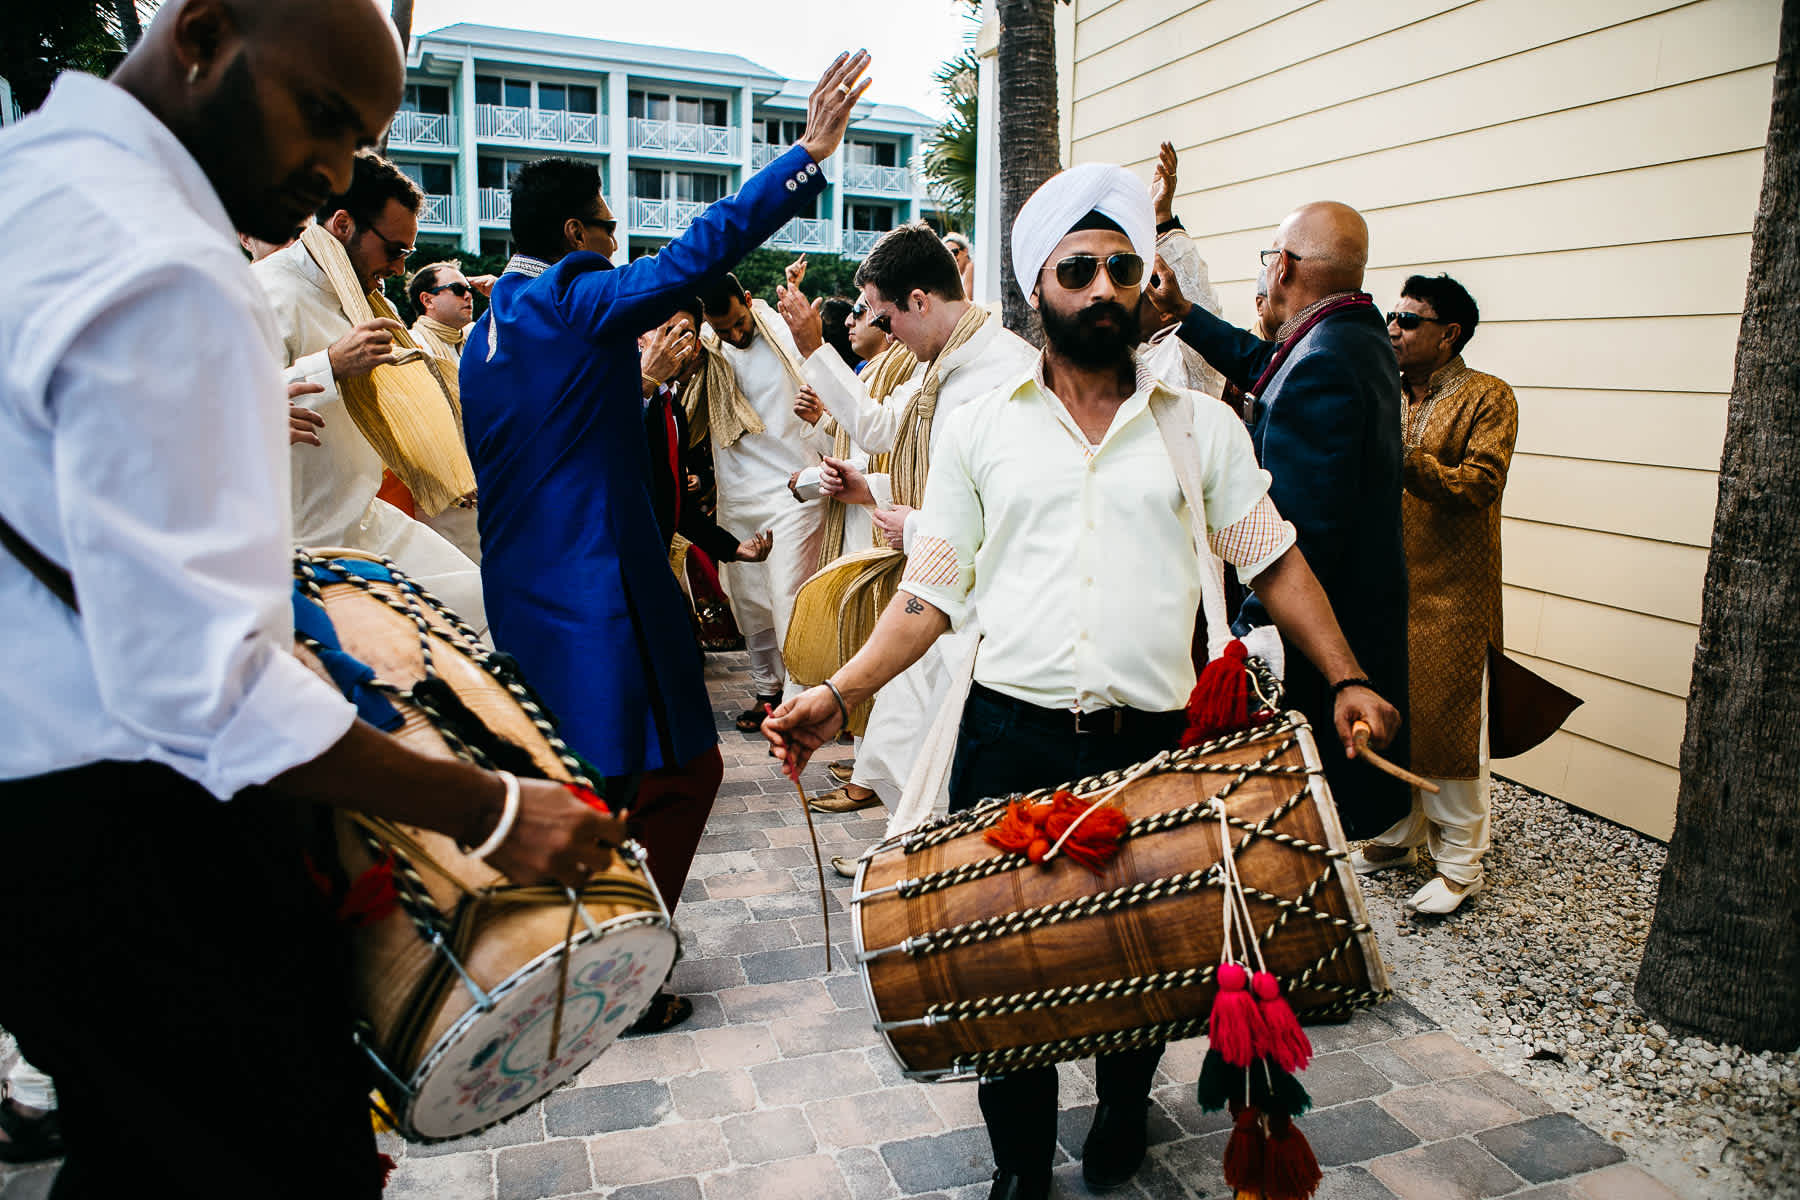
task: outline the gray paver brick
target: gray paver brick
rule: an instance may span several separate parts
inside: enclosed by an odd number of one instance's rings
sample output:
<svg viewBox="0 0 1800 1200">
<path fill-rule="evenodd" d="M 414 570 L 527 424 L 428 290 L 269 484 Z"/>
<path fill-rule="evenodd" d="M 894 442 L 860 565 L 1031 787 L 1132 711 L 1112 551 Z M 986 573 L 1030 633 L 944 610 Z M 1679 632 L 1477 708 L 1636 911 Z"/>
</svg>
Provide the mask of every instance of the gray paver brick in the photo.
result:
<svg viewBox="0 0 1800 1200">
<path fill-rule="evenodd" d="M 1403 1086 L 1428 1082 L 1428 1076 L 1418 1068 L 1395 1053 L 1391 1043 L 1374 1043 L 1357 1047 L 1354 1052 L 1395 1084 Z"/>
<path fill-rule="evenodd" d="M 1476 1141 L 1489 1152 L 1531 1183 L 1543 1183 L 1616 1163 L 1625 1157 L 1621 1150 L 1567 1114 L 1553 1113 L 1476 1135 Z"/>
<path fill-rule="evenodd" d="M 1420 1139 L 1371 1101 L 1361 1100 L 1331 1108 L 1315 1110 L 1300 1120 L 1299 1126 L 1310 1142 L 1321 1166 L 1333 1166 L 1362 1161 L 1406 1149 L 1418 1144 Z"/>
<path fill-rule="evenodd" d="M 545 1101 L 546 1125 L 551 1135 L 584 1137 L 591 1134 L 654 1126 L 672 1111 L 673 1106 L 668 1085 L 652 1079 L 635 1082 L 572 1089 L 555 1093 Z"/>
<path fill-rule="evenodd" d="M 706 1200 L 817 1200 L 851 1200 L 850 1191 L 836 1162 L 829 1157 L 817 1155 L 733 1169 L 713 1176 L 704 1181 L 703 1190 Z"/>
<path fill-rule="evenodd" d="M 504 1149 L 495 1154 L 496 1193 L 499 1200 L 536 1200 L 588 1191 L 593 1184 L 590 1165 L 584 1144 L 576 1140 L 564 1140 Z"/>
<path fill-rule="evenodd" d="M 798 1012 L 830 1011 L 832 1007 L 821 982 L 809 979 L 765 984 L 751 984 L 724 990 L 717 997 L 730 1021 L 734 1023 L 771 1021 Z"/>
<path fill-rule="evenodd" d="M 867 1145 L 840 1151 L 836 1156 L 840 1171 L 850 1191 L 852 1200 L 898 1200 L 901 1194 L 879 1153 Z"/>
<path fill-rule="evenodd" d="M 427 1158 L 403 1158 L 389 1180 L 382 1200 L 441 1200 L 445 1197 L 454 1197 L 458 1200 L 485 1200 L 494 1196 L 492 1155 L 484 1151 Z"/>
<path fill-rule="evenodd" d="M 609 1195 L 608 1200 L 700 1200 L 702 1194 L 699 1182 L 691 1177 L 680 1177 L 615 1189 Z"/>
<path fill-rule="evenodd" d="M 750 1067 L 749 1072 L 764 1105 L 789 1105 L 871 1091 L 880 1086 L 880 1081 L 863 1054 L 853 1051 L 838 1051 L 788 1059 Z"/>
<path fill-rule="evenodd" d="M 1348 1051 L 1317 1055 L 1299 1078 L 1312 1097 L 1315 1107 L 1324 1108 L 1351 1101 L 1376 1096 L 1389 1090 L 1392 1082 L 1356 1054 Z"/>
<path fill-rule="evenodd" d="M 541 1141 L 545 1137 L 542 1105 L 534 1105 L 517 1115 L 473 1136 L 440 1142 L 409 1144 L 405 1152 L 409 1157 L 428 1158 Z M 393 1150 L 386 1150 L 391 1156 Z"/>
<path fill-rule="evenodd" d="M 990 1148 L 985 1129 L 957 1130 L 939 1135 L 887 1143 L 880 1148 L 881 1155 L 904 1194 L 910 1195 L 942 1188 L 960 1187 L 990 1180 L 993 1171 Z"/>
<path fill-rule="evenodd" d="M 766 1108 L 758 1111 L 725 1119 L 719 1123 L 735 1162 L 754 1164 L 811 1154 L 817 1147 L 817 1141 L 800 1108 Z"/>
<path fill-rule="evenodd" d="M 1359 1166 L 1350 1166 L 1327 1172 L 1313 1200 L 1396 1200 L 1394 1193 L 1366 1169 Z"/>
<path fill-rule="evenodd" d="M 804 945 L 796 947 L 748 954 L 743 957 L 741 972 L 744 978 L 738 982 L 766 983 L 813 978 L 821 972 L 823 964 L 823 950 L 816 945 Z"/>
<path fill-rule="evenodd" d="M 690 1120 L 714 1118 L 752 1111 L 757 1106 L 757 1093 L 748 1073 L 740 1068 L 720 1071 L 705 1071 L 669 1080 L 669 1087 L 675 1111 L 681 1118 Z"/>
<path fill-rule="evenodd" d="M 785 1056 L 800 1056 L 820 1051 L 869 1047 L 879 1044 L 879 1038 L 866 1011 L 833 1009 L 825 1012 L 814 1012 L 784 1020 L 771 1021 L 770 1028 Z"/>
<path fill-rule="evenodd" d="M 703 1064 L 712 1069 L 747 1066 L 776 1059 L 780 1051 L 765 1025 L 730 1025 L 697 1032 L 692 1036 Z"/>
<path fill-rule="evenodd" d="M 1482 1087 L 1475 1078 L 1444 1082 L 1397 1090 L 1379 1098 L 1376 1102 L 1402 1123 L 1428 1141 L 1452 1137 L 1519 1121 L 1523 1114 Z"/>
<path fill-rule="evenodd" d="M 714 992 L 746 983 L 744 967 L 737 958 L 724 956 L 685 959 L 676 964 L 670 985 L 673 990 L 684 994 L 692 992 Z"/>
<path fill-rule="evenodd" d="M 634 1129 L 607 1134 L 589 1141 L 588 1148 L 596 1181 L 603 1187 L 643 1183 L 692 1175 L 726 1166 L 731 1158 L 718 1124 L 710 1120 L 672 1123 L 649 1129 Z"/>
<path fill-rule="evenodd" d="M 918 1089 L 879 1090 L 817 1101 L 807 1105 L 805 1111 L 821 1146 L 831 1149 L 878 1146 L 883 1142 L 941 1132 L 946 1128 L 942 1119 Z"/>
<path fill-rule="evenodd" d="M 1369 1170 L 1402 1200 L 1479 1200 L 1512 1192 L 1522 1185 L 1519 1177 L 1470 1140 L 1456 1138 L 1437 1142 L 1408 1151 L 1379 1158 L 1369 1164 Z"/>
</svg>

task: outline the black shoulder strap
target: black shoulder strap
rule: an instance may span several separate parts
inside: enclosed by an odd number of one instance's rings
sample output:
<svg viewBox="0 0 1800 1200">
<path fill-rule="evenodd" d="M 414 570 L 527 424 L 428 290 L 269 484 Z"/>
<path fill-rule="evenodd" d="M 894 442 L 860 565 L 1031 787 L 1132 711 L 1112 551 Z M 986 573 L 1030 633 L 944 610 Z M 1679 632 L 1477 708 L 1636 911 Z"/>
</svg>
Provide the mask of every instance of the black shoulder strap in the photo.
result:
<svg viewBox="0 0 1800 1200">
<path fill-rule="evenodd" d="M 0 543 L 10 552 L 60 600 L 77 613 L 79 609 L 71 575 L 54 563 L 23 538 L 4 518 L 0 516 Z"/>
</svg>

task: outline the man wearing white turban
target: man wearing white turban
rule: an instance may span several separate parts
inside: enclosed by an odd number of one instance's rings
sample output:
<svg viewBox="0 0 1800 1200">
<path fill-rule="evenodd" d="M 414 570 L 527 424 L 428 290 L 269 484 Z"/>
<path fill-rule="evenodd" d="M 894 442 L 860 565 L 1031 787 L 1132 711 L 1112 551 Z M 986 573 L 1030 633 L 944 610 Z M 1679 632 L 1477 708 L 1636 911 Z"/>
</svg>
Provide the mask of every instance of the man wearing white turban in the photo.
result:
<svg viewBox="0 0 1800 1200">
<path fill-rule="evenodd" d="M 1334 725 L 1347 747 L 1353 720 L 1367 720 L 1383 745 L 1398 726 L 1394 707 L 1355 681 L 1361 672 L 1287 525 L 1267 498 L 1268 484 L 1240 420 L 1212 399 L 1165 387 L 1135 358 L 1141 285 L 1155 241 L 1148 194 L 1142 183 L 1120 168 L 1092 163 L 1053 177 L 1024 206 L 1014 227 L 1014 261 L 1022 287 L 1042 317 L 1047 346 L 1032 370 L 945 421 L 921 511 L 913 517 L 906 574 L 867 645 L 827 682 L 782 705 L 762 727 L 776 754 L 794 772 L 842 726 L 844 713 L 924 654 L 939 636 L 978 610 L 983 631 L 949 780 L 951 808 L 1116 769 L 1177 745 L 1195 676 L 1188 650 L 1200 588 L 1196 533 L 1256 586 L 1285 632 L 1340 689 Z M 1048 1196 L 1056 1135 L 1056 1070 L 1044 1067 L 984 1077 L 979 1096 L 998 1167 L 989 1200 L 1032 1200 Z M 1162 1047 L 1152 1044 L 1099 1058 L 1098 1109 L 1083 1151 L 1083 1174 L 1092 1187 L 1116 1186 L 1132 1176 L 1145 1155 L 1149 1089 Z M 1193 492 L 1183 488 L 1161 431 L 1165 421 L 1187 434 Z"/>
</svg>

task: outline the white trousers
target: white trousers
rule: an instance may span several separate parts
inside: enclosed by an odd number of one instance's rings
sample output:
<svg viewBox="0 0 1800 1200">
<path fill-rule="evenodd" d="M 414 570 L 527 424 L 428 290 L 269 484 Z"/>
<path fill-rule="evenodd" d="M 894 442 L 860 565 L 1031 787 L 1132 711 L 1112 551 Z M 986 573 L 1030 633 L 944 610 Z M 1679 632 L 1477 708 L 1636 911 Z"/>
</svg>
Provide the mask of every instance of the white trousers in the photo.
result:
<svg viewBox="0 0 1800 1200">
<path fill-rule="evenodd" d="M 823 529 L 823 501 L 814 501 L 803 505 L 794 504 L 763 523 L 721 520 L 725 528 L 743 538 L 767 528 L 774 534 L 771 552 L 763 563 L 728 563 L 729 591 L 733 613 L 751 654 L 753 680 L 759 695 L 780 694 L 785 673 L 780 657 L 799 588 L 817 569 Z"/>
<path fill-rule="evenodd" d="M 13 1101 L 20 1105 L 40 1110 L 52 1110 L 58 1106 L 54 1083 L 50 1077 L 37 1069 L 21 1055 L 7 1077 L 7 1091 Z"/>
<path fill-rule="evenodd" d="M 1426 844 L 1439 872 L 1461 888 L 1482 880 L 1482 859 L 1490 847 L 1491 805 L 1488 740 L 1487 680 L 1484 668 L 1478 748 L 1478 776 L 1474 779 L 1431 779 L 1442 790 L 1436 796 L 1413 788 L 1410 814 L 1374 839 L 1374 844 L 1407 849 Z"/>
</svg>

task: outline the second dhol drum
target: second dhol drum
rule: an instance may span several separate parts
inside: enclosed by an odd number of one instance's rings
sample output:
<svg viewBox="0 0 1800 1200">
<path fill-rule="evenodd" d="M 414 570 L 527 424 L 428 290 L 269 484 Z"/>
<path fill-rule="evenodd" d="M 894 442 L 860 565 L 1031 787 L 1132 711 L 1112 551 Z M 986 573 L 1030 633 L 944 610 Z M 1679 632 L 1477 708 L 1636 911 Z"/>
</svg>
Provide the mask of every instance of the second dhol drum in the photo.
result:
<svg viewBox="0 0 1800 1200">
<path fill-rule="evenodd" d="M 864 856 L 855 882 L 852 925 L 870 1006 L 891 1049 L 910 1078 L 943 1079 L 992 1074 L 1204 1034 L 1222 946 L 1221 804 L 1263 955 L 1300 1018 L 1342 1015 L 1386 997 L 1388 985 L 1309 726 L 1297 712 L 1269 723 L 1164 757 L 1124 784 L 1113 804 L 1130 819 L 1117 854 L 1098 874 L 1064 856 L 1041 865 L 989 845 L 983 836 L 1006 813 L 1006 800 L 993 800 L 881 843 Z M 1127 770 L 1068 785 L 1082 799 L 1096 799 L 1134 773 Z"/>
</svg>

